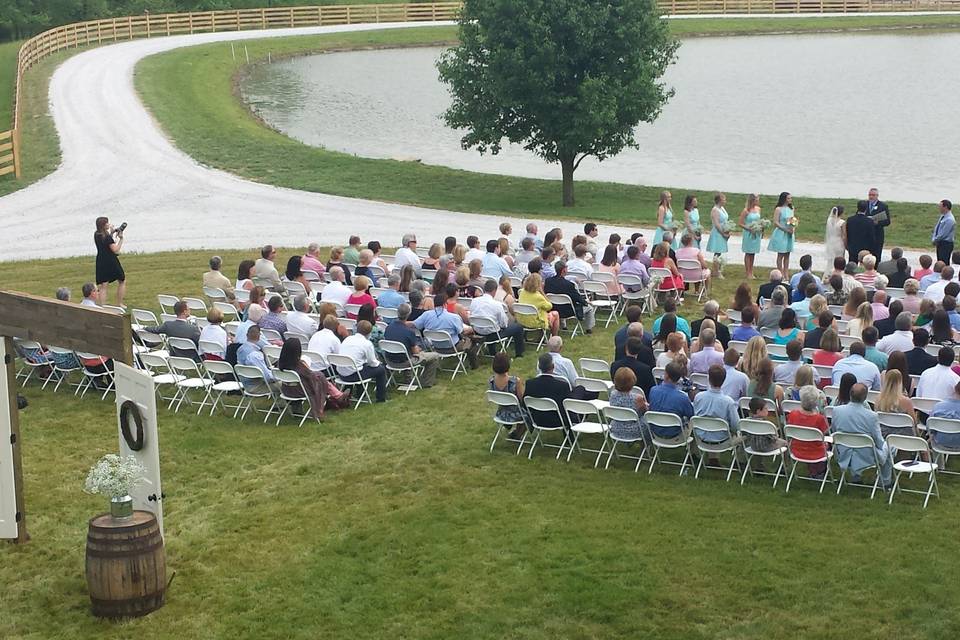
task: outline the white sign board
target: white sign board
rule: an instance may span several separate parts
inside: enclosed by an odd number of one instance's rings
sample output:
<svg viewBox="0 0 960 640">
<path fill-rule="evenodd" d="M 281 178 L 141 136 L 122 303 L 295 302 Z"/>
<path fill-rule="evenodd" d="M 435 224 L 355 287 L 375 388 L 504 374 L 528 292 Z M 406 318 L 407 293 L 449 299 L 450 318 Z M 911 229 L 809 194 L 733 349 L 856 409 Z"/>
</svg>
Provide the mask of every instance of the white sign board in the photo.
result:
<svg viewBox="0 0 960 640">
<path fill-rule="evenodd" d="M 12 423 L 11 411 L 15 410 L 16 397 L 8 397 L 9 382 L 8 377 L 9 373 L 6 363 L 7 354 L 4 340 L 0 337 L 0 397 L 0 445 L 0 539 L 18 538 L 15 480 L 13 464 Z M 8 355 L 14 358 L 14 353 Z"/>
<path fill-rule="evenodd" d="M 155 386 L 149 374 L 119 362 L 115 362 L 116 397 L 120 455 L 124 457 L 131 455 L 137 458 L 146 471 L 145 480 L 131 491 L 135 509 L 153 512 L 157 518 L 161 534 L 163 535 L 163 517 Z"/>
</svg>

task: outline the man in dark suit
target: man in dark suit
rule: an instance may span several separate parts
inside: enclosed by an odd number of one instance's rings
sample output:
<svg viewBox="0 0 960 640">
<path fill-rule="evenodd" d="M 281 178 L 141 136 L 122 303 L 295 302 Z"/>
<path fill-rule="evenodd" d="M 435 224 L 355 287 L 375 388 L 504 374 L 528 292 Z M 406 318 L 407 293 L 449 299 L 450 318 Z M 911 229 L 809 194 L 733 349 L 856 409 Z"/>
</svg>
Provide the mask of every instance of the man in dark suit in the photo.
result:
<svg viewBox="0 0 960 640">
<path fill-rule="evenodd" d="M 868 193 L 867 208 L 866 216 L 870 218 L 874 225 L 874 250 L 871 252 L 875 255 L 878 265 L 882 260 L 882 254 L 884 242 L 885 231 L 885 227 L 889 226 L 891 221 L 888 207 L 886 203 L 879 200 L 878 192 L 877 188 L 871 188 Z M 849 226 L 848 228 L 848 239 L 849 237 Z"/>
<path fill-rule="evenodd" d="M 710 300 L 703 306 L 704 317 L 694 321 L 691 325 L 691 331 L 693 336 L 699 336 L 701 326 L 704 320 L 709 319 L 714 322 L 716 329 L 716 338 L 723 346 L 724 350 L 727 348 L 730 340 L 730 333 L 727 325 L 720 323 L 718 316 L 719 314 L 719 303 L 714 300 Z"/>
<path fill-rule="evenodd" d="M 640 338 L 636 337 L 630 337 L 626 343 L 626 353 L 624 357 L 615 361 L 611 365 L 610 372 L 611 380 L 614 379 L 616 371 L 622 367 L 627 367 L 633 371 L 637 379 L 636 386 L 643 390 L 644 394 L 649 397 L 650 389 L 657 384 L 653 375 L 651 367 L 637 359 L 637 355 L 644 347 Z"/>
<path fill-rule="evenodd" d="M 858 202 L 856 215 L 850 217 L 847 222 L 847 245 L 850 263 L 859 264 L 858 255 L 860 251 L 866 250 L 872 253 L 876 250 L 875 239 L 875 224 L 866 214 L 868 202 L 862 200 Z"/>
<path fill-rule="evenodd" d="M 926 370 L 938 365 L 937 357 L 926 352 L 925 348 L 929 343 L 929 334 L 927 330 L 922 328 L 914 330 L 914 348 L 906 353 L 909 375 L 920 375 Z"/>
<path fill-rule="evenodd" d="M 553 375 L 554 367 L 553 359 L 550 353 L 542 353 L 538 359 L 538 368 L 541 374 L 527 381 L 524 391 L 524 397 L 546 398 L 553 399 L 560 411 L 562 422 L 558 422 L 556 414 L 551 412 L 530 411 L 538 425 L 548 427 L 566 426 L 566 413 L 563 407 L 563 400 L 571 397 L 571 389 L 569 383 L 564 379 Z"/>
<path fill-rule="evenodd" d="M 778 269 L 772 269 L 769 275 L 769 281 L 759 287 L 756 302 L 759 306 L 762 298 L 768 300 L 772 298 L 773 290 L 778 286 L 784 287 L 786 291 L 786 300 L 789 302 L 792 298 L 792 288 L 789 282 L 784 282 L 782 274 Z M 698 335 L 695 331 L 694 335 Z"/>
<path fill-rule="evenodd" d="M 821 340 L 824 332 L 832 327 L 834 320 L 834 316 L 828 309 L 820 313 L 817 318 L 817 322 L 818 326 L 812 330 L 806 332 L 803 345 L 804 348 L 819 349 Z"/>
<path fill-rule="evenodd" d="M 614 360 L 618 359 L 624 355 L 624 346 L 627 339 L 627 334 L 630 324 L 642 321 L 642 307 L 639 305 L 629 305 L 626 310 L 626 324 L 619 328 L 614 336 L 615 350 Z M 643 337 L 643 344 L 652 348 L 653 335 L 645 330 Z"/>
<path fill-rule="evenodd" d="M 896 331 L 895 324 L 896 317 L 903 311 L 903 303 L 899 300 L 893 300 L 889 305 L 889 317 L 885 319 L 874 322 L 874 326 L 877 328 L 880 339 L 892 334 Z"/>
<path fill-rule="evenodd" d="M 636 351 L 636 356 L 639 361 L 648 365 L 652 370 L 656 365 L 656 359 L 652 348 L 646 345 L 643 341 L 643 337 L 645 333 L 642 323 L 636 322 L 628 325 L 626 335 L 623 342 L 616 346 L 614 357 L 614 361 L 620 360 L 626 356 L 626 342 L 631 338 L 641 338 L 641 343 L 638 351 Z"/>
<path fill-rule="evenodd" d="M 575 317 L 581 320 L 586 333 L 591 333 L 595 322 L 594 309 L 582 296 L 574 283 L 566 279 L 567 271 L 566 263 L 561 260 L 555 263 L 554 267 L 556 275 L 545 280 L 544 285 L 544 293 L 549 294 L 563 294 L 568 295 L 573 303 L 573 308 L 568 305 L 557 305 L 553 308 L 559 313 L 561 319 Z"/>
</svg>

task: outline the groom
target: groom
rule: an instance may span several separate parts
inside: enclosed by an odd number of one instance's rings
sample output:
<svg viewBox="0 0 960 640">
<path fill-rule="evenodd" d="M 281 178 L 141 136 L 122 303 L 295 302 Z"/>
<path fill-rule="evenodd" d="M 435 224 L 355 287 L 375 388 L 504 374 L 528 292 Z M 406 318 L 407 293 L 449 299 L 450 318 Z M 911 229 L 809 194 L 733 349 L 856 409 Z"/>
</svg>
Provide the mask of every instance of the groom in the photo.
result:
<svg viewBox="0 0 960 640">
<path fill-rule="evenodd" d="M 875 232 L 876 224 L 866 215 L 869 207 L 869 202 L 862 200 L 858 201 L 857 214 L 849 218 L 846 223 L 847 227 L 847 248 L 849 252 L 849 261 L 859 265 L 858 256 L 860 251 L 865 250 L 873 252 L 876 245 Z"/>
<path fill-rule="evenodd" d="M 867 217 L 870 218 L 874 225 L 874 246 L 869 248 L 876 258 L 878 265 L 882 260 L 882 255 L 885 233 L 884 228 L 890 225 L 890 216 L 887 204 L 879 200 L 878 188 L 871 188 L 868 193 L 867 208 Z"/>
</svg>

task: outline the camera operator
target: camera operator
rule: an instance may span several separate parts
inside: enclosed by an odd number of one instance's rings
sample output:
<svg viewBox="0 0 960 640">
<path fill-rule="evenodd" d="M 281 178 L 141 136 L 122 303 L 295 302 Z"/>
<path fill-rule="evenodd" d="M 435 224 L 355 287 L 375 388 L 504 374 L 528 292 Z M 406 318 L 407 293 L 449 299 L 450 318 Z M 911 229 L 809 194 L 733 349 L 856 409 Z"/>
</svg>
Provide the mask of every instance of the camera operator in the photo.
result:
<svg viewBox="0 0 960 640">
<path fill-rule="evenodd" d="M 121 252 L 123 243 L 123 232 L 128 224 L 124 223 L 115 230 L 106 217 L 97 217 L 96 222 L 96 230 L 94 238 L 97 249 L 96 264 L 96 281 L 100 304 L 107 303 L 108 287 L 109 283 L 118 282 L 117 297 L 117 305 L 122 306 L 126 288 L 125 281 L 125 273 L 118 257 Z"/>
</svg>

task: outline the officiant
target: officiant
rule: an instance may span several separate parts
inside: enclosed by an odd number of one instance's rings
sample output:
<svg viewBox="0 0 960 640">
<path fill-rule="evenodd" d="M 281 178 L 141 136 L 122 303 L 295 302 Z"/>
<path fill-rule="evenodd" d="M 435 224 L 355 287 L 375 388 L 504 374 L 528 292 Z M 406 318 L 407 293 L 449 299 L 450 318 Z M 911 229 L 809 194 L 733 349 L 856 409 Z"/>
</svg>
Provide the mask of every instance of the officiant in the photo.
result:
<svg viewBox="0 0 960 640">
<path fill-rule="evenodd" d="M 874 225 L 874 245 L 871 251 L 876 258 L 878 265 L 882 260 L 882 255 L 885 233 L 884 228 L 890 225 L 890 216 L 887 204 L 879 199 L 878 188 L 871 188 L 868 193 L 867 208 L 866 216 L 870 218 Z"/>
</svg>

